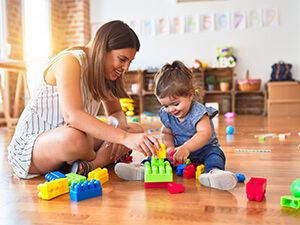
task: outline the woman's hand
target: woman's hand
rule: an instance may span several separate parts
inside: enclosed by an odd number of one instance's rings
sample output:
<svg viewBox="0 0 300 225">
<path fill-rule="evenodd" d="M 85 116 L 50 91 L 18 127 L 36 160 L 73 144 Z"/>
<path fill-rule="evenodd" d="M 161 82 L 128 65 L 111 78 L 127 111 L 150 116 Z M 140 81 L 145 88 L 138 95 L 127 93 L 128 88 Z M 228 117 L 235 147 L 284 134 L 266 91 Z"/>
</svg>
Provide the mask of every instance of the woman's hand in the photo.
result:
<svg viewBox="0 0 300 225">
<path fill-rule="evenodd" d="M 125 141 L 124 145 L 130 149 L 141 152 L 142 153 L 146 156 L 151 156 L 151 155 L 155 158 L 157 157 L 157 153 L 153 145 L 153 144 L 158 148 L 156 149 L 161 150 L 160 144 L 156 138 L 150 135 L 143 133 L 126 133 L 128 134 L 126 138 L 125 137 Z"/>
<path fill-rule="evenodd" d="M 175 148 L 176 152 L 173 157 L 173 161 L 175 162 L 177 161 L 181 164 L 185 164 L 189 155 L 190 155 L 190 151 L 186 148 L 184 146 L 180 146 L 180 147 Z"/>
</svg>

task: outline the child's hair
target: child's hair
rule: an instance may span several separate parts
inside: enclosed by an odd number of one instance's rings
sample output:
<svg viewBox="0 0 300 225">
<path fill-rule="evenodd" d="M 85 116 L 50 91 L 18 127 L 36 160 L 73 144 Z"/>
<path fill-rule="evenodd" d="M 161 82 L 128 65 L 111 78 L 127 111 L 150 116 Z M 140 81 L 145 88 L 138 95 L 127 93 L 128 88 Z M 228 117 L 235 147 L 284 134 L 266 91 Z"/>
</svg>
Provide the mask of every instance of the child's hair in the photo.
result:
<svg viewBox="0 0 300 225">
<path fill-rule="evenodd" d="M 172 97 L 183 96 L 187 96 L 191 90 L 194 92 L 193 79 L 192 73 L 190 69 L 188 69 L 181 61 L 175 60 L 172 64 L 166 63 L 155 76 L 155 95 L 159 98 L 164 98 L 168 96 Z"/>
</svg>

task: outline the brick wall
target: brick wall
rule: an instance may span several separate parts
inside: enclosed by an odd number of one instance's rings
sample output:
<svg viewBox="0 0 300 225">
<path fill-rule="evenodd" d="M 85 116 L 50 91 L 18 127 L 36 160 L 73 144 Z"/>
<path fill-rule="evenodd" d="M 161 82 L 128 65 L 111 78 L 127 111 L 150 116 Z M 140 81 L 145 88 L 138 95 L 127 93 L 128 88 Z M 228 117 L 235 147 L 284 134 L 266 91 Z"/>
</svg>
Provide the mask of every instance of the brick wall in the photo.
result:
<svg viewBox="0 0 300 225">
<path fill-rule="evenodd" d="M 67 47 L 75 45 L 85 45 L 89 42 L 91 37 L 90 24 L 90 4 L 89 0 L 51 0 L 51 37 L 52 57 Z M 6 0 L 7 16 L 8 43 L 11 44 L 11 53 L 9 57 L 13 59 L 23 60 L 23 45 L 22 4 L 22 0 Z M 9 94 L 10 110 L 12 110 L 14 100 L 17 77 L 17 73 L 10 73 L 9 78 L 9 88 L 10 92 Z M 20 113 L 24 109 L 24 105 L 20 105 Z M 22 96 L 25 95 L 23 91 Z"/>
<path fill-rule="evenodd" d="M 90 23 L 90 8 L 89 0 L 51 0 L 51 12 L 52 20 L 51 18 L 52 26 L 52 54 L 53 56 L 62 50 L 68 47 L 76 45 L 85 45 L 89 42 L 91 38 Z"/>
<path fill-rule="evenodd" d="M 13 59 L 22 60 L 23 58 L 23 41 L 22 12 L 21 10 L 22 0 L 7 0 L 6 2 L 7 28 L 7 41 L 11 46 L 11 51 L 9 57 L 9 58 Z M 9 91 L 8 95 L 10 107 L 11 112 L 13 107 L 14 102 L 15 92 L 17 82 L 18 74 L 13 72 L 9 72 L 8 77 Z M 21 110 L 24 108 L 24 104 L 21 100 L 19 109 Z M 20 96 L 24 96 L 24 92 L 20 94 L 22 95 Z"/>
</svg>

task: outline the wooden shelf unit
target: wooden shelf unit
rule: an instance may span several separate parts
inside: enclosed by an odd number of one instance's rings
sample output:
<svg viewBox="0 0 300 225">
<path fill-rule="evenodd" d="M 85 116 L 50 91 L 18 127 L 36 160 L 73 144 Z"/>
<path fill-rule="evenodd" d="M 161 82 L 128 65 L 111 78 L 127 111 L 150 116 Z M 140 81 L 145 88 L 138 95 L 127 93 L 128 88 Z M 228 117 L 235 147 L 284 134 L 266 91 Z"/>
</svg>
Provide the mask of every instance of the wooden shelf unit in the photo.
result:
<svg viewBox="0 0 300 225">
<path fill-rule="evenodd" d="M 236 91 L 234 68 L 201 68 L 199 69 L 192 69 L 196 89 L 198 89 L 199 95 L 198 101 L 204 104 L 208 102 L 218 102 L 220 115 L 229 112 L 234 112 L 239 115 L 246 115 L 250 114 L 261 115 L 266 115 L 266 102 L 267 104 L 266 95 L 266 91 Z M 146 111 L 152 113 L 157 113 L 161 106 L 154 94 L 154 91 L 148 89 L 149 80 L 154 80 L 154 77 L 158 70 L 136 70 L 134 71 L 127 71 L 124 76 L 126 89 L 131 97 L 136 100 L 137 104 L 135 111 L 135 115 L 139 115 Z M 205 81 L 206 77 L 210 75 L 215 75 L 217 79 L 217 84 L 214 91 L 209 91 Z M 219 81 L 225 77 L 229 79 L 231 86 L 229 91 L 221 91 L 219 87 Z"/>
</svg>

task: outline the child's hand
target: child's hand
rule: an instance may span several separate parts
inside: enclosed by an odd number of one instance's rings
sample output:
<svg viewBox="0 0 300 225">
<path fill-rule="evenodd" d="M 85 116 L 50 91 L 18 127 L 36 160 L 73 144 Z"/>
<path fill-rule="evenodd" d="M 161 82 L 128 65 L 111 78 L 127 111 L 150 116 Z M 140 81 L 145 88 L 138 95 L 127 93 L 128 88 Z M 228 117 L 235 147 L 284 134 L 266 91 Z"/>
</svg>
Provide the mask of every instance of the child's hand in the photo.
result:
<svg viewBox="0 0 300 225">
<path fill-rule="evenodd" d="M 166 149 L 166 158 L 170 161 L 172 162 L 173 161 L 173 157 L 171 157 L 172 153 L 173 155 L 175 154 L 171 152 L 175 152 L 174 151 L 175 148 L 174 147 L 170 147 Z M 171 156 L 170 154 L 171 153 Z"/>
<path fill-rule="evenodd" d="M 190 154 L 189 150 L 183 146 L 182 146 L 175 148 L 176 153 L 174 154 L 173 159 L 174 162 L 178 161 L 181 164 L 185 164 L 187 160 L 187 159 Z"/>
<path fill-rule="evenodd" d="M 146 156 L 151 156 L 151 155 L 155 158 L 157 158 L 157 153 L 153 145 L 154 144 L 158 150 L 161 150 L 160 144 L 156 138 L 150 135 L 143 133 L 127 133 L 127 136 L 126 136 L 124 145 L 130 149 L 138 151 L 142 153 Z"/>
</svg>

